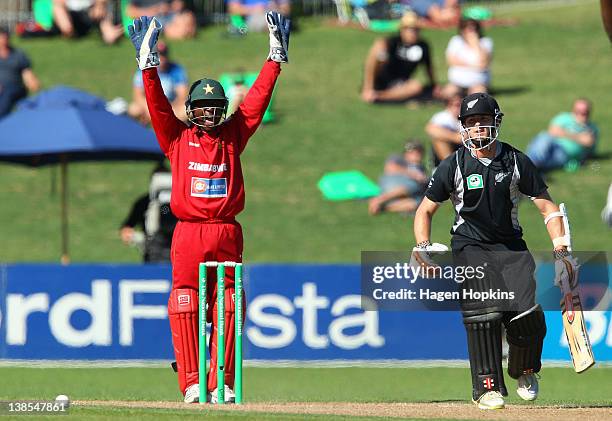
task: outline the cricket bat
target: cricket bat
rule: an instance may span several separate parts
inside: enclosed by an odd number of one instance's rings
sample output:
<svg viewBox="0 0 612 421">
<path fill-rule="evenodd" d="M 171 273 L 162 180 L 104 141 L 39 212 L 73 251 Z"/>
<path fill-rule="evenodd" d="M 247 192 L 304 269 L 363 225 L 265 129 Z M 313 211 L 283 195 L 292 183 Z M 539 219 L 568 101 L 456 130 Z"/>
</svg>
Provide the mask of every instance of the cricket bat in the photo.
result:
<svg viewBox="0 0 612 421">
<path fill-rule="evenodd" d="M 571 286 L 569 280 L 561 281 L 561 290 L 563 297 L 561 301 L 561 307 L 564 331 L 566 336 L 574 368 L 577 373 L 582 373 L 595 364 L 594 356 L 584 321 L 584 317 L 579 293 L 577 280 L 576 278 Z M 572 251 L 570 228 L 568 216 L 564 203 L 561 203 L 559 207 L 563 215 L 563 222 L 565 234 L 571 241 L 567 251 Z"/>
</svg>

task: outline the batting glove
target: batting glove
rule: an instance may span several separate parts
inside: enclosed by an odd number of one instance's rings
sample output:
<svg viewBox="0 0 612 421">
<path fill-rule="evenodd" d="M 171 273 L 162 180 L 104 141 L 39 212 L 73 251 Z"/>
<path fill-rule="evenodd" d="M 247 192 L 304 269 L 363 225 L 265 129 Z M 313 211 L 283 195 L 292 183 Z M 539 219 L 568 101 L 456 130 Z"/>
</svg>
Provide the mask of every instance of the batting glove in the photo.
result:
<svg viewBox="0 0 612 421">
<path fill-rule="evenodd" d="M 420 267 L 423 269 L 423 275 L 428 268 L 435 268 L 439 266 L 433 259 L 433 255 L 437 252 L 445 252 L 449 250 L 447 246 L 439 243 L 435 243 L 431 244 L 429 241 L 425 241 L 418 244 L 413 249 L 411 256 L 410 265 L 416 269 Z"/>
<path fill-rule="evenodd" d="M 562 291 L 566 293 L 575 289 L 578 284 L 579 265 L 577 259 L 572 256 L 567 250 L 554 251 L 555 263 L 554 262 L 555 274 L 554 285 L 562 289 Z"/>
<path fill-rule="evenodd" d="M 290 32 L 290 20 L 277 12 L 267 12 L 266 15 L 269 31 L 270 47 L 270 51 L 268 59 L 281 63 L 288 63 L 288 52 Z"/>
<path fill-rule="evenodd" d="M 130 39 L 136 50 L 136 58 L 140 69 L 142 70 L 159 66 L 159 55 L 156 48 L 157 41 L 162 28 L 161 23 L 154 17 L 143 16 L 133 20 L 133 24 L 128 26 L 128 32 Z"/>
</svg>

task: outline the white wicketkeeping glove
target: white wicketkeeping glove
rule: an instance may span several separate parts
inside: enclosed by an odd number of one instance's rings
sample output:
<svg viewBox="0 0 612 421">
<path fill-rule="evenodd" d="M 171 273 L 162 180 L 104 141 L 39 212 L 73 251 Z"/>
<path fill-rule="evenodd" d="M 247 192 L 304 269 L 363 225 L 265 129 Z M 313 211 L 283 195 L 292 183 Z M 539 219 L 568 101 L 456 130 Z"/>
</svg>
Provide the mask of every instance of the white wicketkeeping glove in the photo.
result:
<svg viewBox="0 0 612 421">
<path fill-rule="evenodd" d="M 136 50 L 136 57 L 140 70 L 159 66 L 159 55 L 157 51 L 157 41 L 162 28 L 161 23 L 154 17 L 143 16 L 134 20 L 133 24 L 128 26 L 128 32 L 130 39 Z"/>
<path fill-rule="evenodd" d="M 554 265 L 555 267 L 555 274 L 554 285 L 560 288 L 565 293 L 569 292 L 576 288 L 578 284 L 578 275 L 580 267 L 576 258 L 567 252 L 563 253 L 563 255 L 557 255 Z"/>
<path fill-rule="evenodd" d="M 288 54 L 290 31 L 290 20 L 277 12 L 267 12 L 266 15 L 269 31 L 270 51 L 268 59 L 281 63 L 288 63 Z"/>
</svg>

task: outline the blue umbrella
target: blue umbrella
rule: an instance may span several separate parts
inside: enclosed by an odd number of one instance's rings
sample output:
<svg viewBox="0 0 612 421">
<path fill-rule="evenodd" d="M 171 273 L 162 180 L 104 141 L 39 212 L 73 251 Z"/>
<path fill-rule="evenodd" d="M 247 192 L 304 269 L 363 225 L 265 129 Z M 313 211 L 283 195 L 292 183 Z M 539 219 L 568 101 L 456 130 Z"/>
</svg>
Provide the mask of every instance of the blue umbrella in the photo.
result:
<svg viewBox="0 0 612 421">
<path fill-rule="evenodd" d="M 32 166 L 40 166 L 59 162 L 61 167 L 62 241 L 62 262 L 69 263 L 68 242 L 67 186 L 67 163 L 71 161 L 130 160 L 159 160 L 163 155 L 152 130 L 145 128 L 128 117 L 115 115 L 105 110 L 105 100 L 73 88 L 59 86 L 22 101 L 15 112 L 0 121 L 0 160 Z"/>
</svg>

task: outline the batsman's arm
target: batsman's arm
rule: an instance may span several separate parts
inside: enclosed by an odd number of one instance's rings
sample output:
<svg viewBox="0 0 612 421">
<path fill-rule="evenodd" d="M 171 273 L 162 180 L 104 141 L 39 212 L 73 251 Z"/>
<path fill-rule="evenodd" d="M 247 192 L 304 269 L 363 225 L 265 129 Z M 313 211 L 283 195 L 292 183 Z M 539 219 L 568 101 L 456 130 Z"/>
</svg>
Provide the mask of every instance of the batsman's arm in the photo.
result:
<svg viewBox="0 0 612 421">
<path fill-rule="evenodd" d="M 556 251 L 567 249 L 569 242 L 564 231 L 563 221 L 559 207 L 555 204 L 547 191 L 533 199 L 533 203 L 538 209 L 544 219 L 547 230 L 553 244 L 553 249 Z"/>
<path fill-rule="evenodd" d="M 444 201 L 449 199 L 454 188 L 453 181 L 453 176 L 455 173 L 457 160 L 455 152 L 440 163 L 434 174 L 432 175 L 425 192 L 425 196 L 418 208 L 415 215 L 414 228 L 414 232 L 416 243 L 429 242 L 431 231 L 431 221 L 435 213 Z"/>
<path fill-rule="evenodd" d="M 414 233 L 416 244 L 430 241 L 431 231 L 431 223 L 433 216 L 440 206 L 440 204 L 433 201 L 426 197 L 424 197 L 416 212 L 414 220 Z"/>
</svg>

